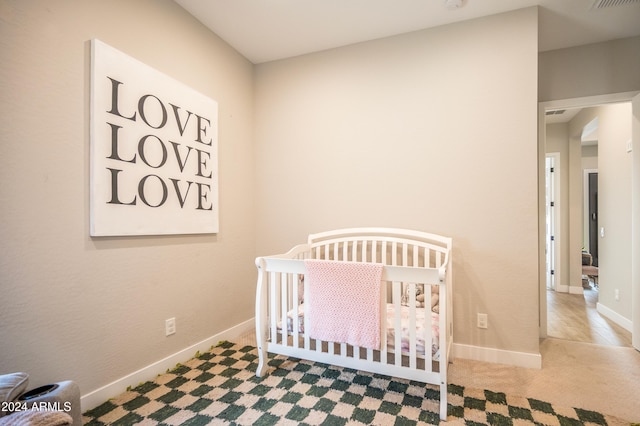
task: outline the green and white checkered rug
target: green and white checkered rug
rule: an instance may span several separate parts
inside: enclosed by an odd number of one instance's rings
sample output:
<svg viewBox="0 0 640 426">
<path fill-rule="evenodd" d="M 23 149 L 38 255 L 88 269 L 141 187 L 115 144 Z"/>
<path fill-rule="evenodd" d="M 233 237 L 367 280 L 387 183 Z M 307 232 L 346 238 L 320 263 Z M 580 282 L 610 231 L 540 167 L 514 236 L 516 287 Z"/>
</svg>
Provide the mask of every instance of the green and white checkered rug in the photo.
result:
<svg viewBox="0 0 640 426">
<path fill-rule="evenodd" d="M 278 356 L 270 358 L 270 372 L 263 378 L 256 377 L 257 349 L 251 346 L 241 347 L 228 342 L 224 342 L 168 372 L 84 413 L 84 425 L 206 425 L 210 424 L 251 425 L 402 425 L 439 424 L 439 393 L 436 386 L 307 361 Z M 619 420 L 594 412 L 580 409 L 557 407 L 545 402 L 529 398 L 513 397 L 506 394 L 468 388 L 450 384 L 448 388 L 448 424 L 485 425 L 600 425 L 620 424 Z"/>
</svg>

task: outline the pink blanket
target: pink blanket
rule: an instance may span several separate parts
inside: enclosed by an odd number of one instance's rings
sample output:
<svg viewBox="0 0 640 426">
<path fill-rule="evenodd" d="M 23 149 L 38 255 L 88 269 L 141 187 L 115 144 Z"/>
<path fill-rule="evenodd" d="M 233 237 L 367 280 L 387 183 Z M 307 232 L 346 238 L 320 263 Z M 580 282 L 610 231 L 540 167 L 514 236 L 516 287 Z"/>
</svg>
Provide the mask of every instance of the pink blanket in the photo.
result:
<svg viewBox="0 0 640 426">
<path fill-rule="evenodd" d="M 308 286 L 307 305 L 308 323 L 307 330 L 311 338 L 333 342 L 346 343 L 356 346 L 380 350 L 380 286 L 383 264 L 317 260 L 305 260 L 306 273 L 305 280 Z"/>
</svg>

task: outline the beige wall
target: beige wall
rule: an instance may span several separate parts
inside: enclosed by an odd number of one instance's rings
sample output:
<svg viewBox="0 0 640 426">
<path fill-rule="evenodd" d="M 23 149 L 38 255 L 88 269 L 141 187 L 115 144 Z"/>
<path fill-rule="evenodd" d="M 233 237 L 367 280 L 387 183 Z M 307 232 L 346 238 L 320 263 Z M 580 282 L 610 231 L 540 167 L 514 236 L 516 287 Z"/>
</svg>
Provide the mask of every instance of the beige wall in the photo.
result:
<svg viewBox="0 0 640 426">
<path fill-rule="evenodd" d="M 252 65 L 170 0 L 71 1 L 67 0 L 0 1 L 0 141 L 0 242 L 0 373 L 23 370 L 31 374 L 31 386 L 67 379 L 76 380 L 84 394 L 252 317 L 254 280 L 254 197 Z M 98 38 L 219 102 L 220 234 L 212 235 L 116 238 L 89 238 L 89 201 L 89 39 Z M 177 319 L 177 334 L 165 338 L 163 321 L 171 316 Z"/>
<path fill-rule="evenodd" d="M 632 315 L 631 293 L 632 247 L 632 155 L 627 150 L 626 145 L 631 139 L 631 103 L 602 107 L 599 112 L 599 171 L 599 201 L 603 206 L 599 211 L 599 226 L 605 228 L 605 236 L 600 238 L 599 246 L 602 251 L 599 264 L 602 271 L 600 297 L 599 302 L 631 321 Z M 619 300 L 615 298 L 615 290 L 619 290 Z"/>
<path fill-rule="evenodd" d="M 631 320 L 631 243 L 632 159 L 631 154 L 626 152 L 626 144 L 631 138 L 631 106 L 629 102 L 585 109 L 573 119 L 570 125 L 572 135 L 578 135 L 583 127 L 594 118 L 598 117 L 598 227 L 605 227 L 605 237 L 599 237 L 599 303 L 610 309 L 626 319 Z M 580 181 L 576 185 L 577 189 L 582 190 L 582 166 L 578 171 Z M 619 290 L 620 298 L 615 300 L 615 289 Z"/>
<path fill-rule="evenodd" d="M 640 41 L 640 37 L 634 37 L 606 42 L 544 52 L 539 54 L 539 102 L 625 92 L 640 89 Z"/>
<path fill-rule="evenodd" d="M 537 155 L 537 10 L 533 8 L 256 66 L 257 254 L 275 254 L 305 240 L 306 234 L 335 228 L 357 226 L 388 226 L 413 228 L 454 237 L 454 277 L 455 343 L 538 354 Z M 476 313 L 489 313 L 489 329 L 476 328 Z"/>
</svg>

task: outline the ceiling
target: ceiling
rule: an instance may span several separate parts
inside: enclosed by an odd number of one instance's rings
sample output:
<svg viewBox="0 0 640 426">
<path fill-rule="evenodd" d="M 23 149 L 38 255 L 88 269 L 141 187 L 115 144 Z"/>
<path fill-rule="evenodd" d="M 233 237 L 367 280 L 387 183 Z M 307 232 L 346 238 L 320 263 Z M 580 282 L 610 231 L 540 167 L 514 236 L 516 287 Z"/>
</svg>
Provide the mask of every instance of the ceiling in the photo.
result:
<svg viewBox="0 0 640 426">
<path fill-rule="evenodd" d="M 545 51 L 640 35 L 640 0 L 173 0 L 185 9 L 254 64 L 286 58 L 347 45 L 533 6 L 539 6 L 539 51 Z M 446 6 L 460 2 L 461 7 Z"/>
</svg>

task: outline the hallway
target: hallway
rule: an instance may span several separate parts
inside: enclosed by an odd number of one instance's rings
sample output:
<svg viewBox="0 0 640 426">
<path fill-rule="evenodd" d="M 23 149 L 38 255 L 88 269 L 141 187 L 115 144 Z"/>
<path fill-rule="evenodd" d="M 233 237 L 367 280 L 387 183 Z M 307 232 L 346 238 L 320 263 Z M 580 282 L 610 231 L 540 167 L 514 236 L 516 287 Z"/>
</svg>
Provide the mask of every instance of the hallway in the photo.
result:
<svg viewBox="0 0 640 426">
<path fill-rule="evenodd" d="M 564 293 L 559 293 L 549 290 L 547 292 L 547 307 L 548 317 L 547 328 L 548 336 L 560 339 L 609 346 L 631 347 L 631 333 L 598 313 L 597 309 L 598 295 L 598 290 L 592 287 L 584 288 L 584 295 Z"/>
</svg>

